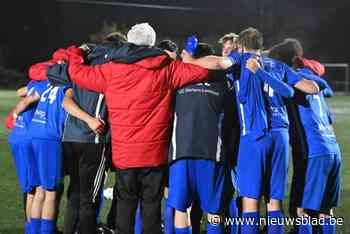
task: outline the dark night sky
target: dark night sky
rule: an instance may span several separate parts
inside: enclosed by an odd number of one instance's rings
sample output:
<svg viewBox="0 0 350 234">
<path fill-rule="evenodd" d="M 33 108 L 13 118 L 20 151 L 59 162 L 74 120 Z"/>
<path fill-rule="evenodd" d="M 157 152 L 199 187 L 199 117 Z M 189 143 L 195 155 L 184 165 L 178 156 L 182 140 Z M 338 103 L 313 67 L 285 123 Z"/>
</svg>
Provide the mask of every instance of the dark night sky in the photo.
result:
<svg viewBox="0 0 350 234">
<path fill-rule="evenodd" d="M 350 50 L 346 43 L 350 41 L 350 21 L 348 16 L 350 9 L 350 1 L 346 0 L 329 1 L 275 0 L 222 0 L 212 1 L 194 0 L 190 1 L 186 0 L 129 0 L 123 2 L 132 3 L 139 3 L 204 8 L 204 11 L 187 11 L 118 6 L 75 3 L 64 0 L 57 1 L 51 0 L 21 1 L 13 0 L 3 5 L 0 17 L 0 64 L 22 71 L 28 68 L 30 64 L 47 58 L 54 49 L 73 43 L 79 43 L 86 40 L 89 34 L 99 30 L 104 21 L 113 22 L 129 26 L 137 22 L 147 21 L 151 23 L 161 37 L 167 36 L 178 40 L 194 33 L 201 38 L 214 40 L 220 35 L 229 31 L 237 32 L 249 26 L 255 26 L 263 31 L 267 47 L 276 43 L 287 37 L 297 37 L 303 42 L 307 56 L 319 59 L 323 62 L 345 62 L 350 63 Z"/>
</svg>

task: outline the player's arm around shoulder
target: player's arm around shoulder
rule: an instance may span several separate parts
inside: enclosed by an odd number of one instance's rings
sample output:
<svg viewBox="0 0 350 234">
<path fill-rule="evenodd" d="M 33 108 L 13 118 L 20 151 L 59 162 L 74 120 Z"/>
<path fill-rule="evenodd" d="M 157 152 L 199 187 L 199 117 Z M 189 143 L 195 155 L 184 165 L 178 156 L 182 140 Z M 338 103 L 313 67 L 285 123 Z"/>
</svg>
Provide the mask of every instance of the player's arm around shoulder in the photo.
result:
<svg viewBox="0 0 350 234">
<path fill-rule="evenodd" d="M 234 63 L 229 57 L 214 56 L 212 55 L 201 58 L 196 59 L 191 56 L 186 50 L 182 50 L 181 56 L 183 60 L 183 62 L 192 64 L 211 70 L 226 70 L 231 67 Z"/>
<path fill-rule="evenodd" d="M 25 97 L 27 94 L 28 90 L 27 86 L 25 86 L 20 88 L 16 91 L 16 95 L 19 97 Z"/>
<path fill-rule="evenodd" d="M 98 118 L 91 116 L 86 112 L 82 109 L 79 106 L 74 100 L 73 98 L 74 96 L 74 92 L 72 88 L 68 88 L 65 92 L 65 95 L 63 100 L 62 105 L 66 112 L 67 112 L 71 115 L 83 121 L 88 125 L 91 130 L 98 134 L 102 134 L 104 130 L 104 123 Z"/>
<path fill-rule="evenodd" d="M 39 101 L 40 99 L 40 95 L 36 92 L 31 93 L 33 94 L 28 95 L 20 100 L 16 105 L 14 109 L 13 110 L 13 117 L 14 121 L 15 121 L 19 114 L 20 114 L 26 110 L 30 105 L 35 103 Z"/>
<path fill-rule="evenodd" d="M 226 70 L 231 67 L 235 64 L 232 59 L 227 57 L 213 56 L 208 56 L 196 59 L 190 54 L 185 50 L 183 50 L 181 55 L 182 59 L 182 62 L 176 61 L 171 62 L 170 66 L 170 77 L 172 77 L 171 82 L 173 88 L 178 88 L 191 83 L 195 83 L 204 81 L 210 79 L 209 70 Z"/>
<path fill-rule="evenodd" d="M 167 75 L 169 78 L 169 82 L 172 89 L 176 89 L 191 83 L 196 83 L 201 82 L 207 79 L 208 75 L 208 70 L 204 68 L 194 64 L 185 63 L 180 61 L 172 61 L 167 67 Z"/>
<path fill-rule="evenodd" d="M 281 80 L 277 78 L 272 74 L 264 70 L 260 65 L 256 58 L 251 58 L 247 60 L 246 67 L 248 70 L 254 74 L 256 74 L 258 78 L 265 82 L 272 87 L 274 91 L 283 97 L 288 98 L 290 98 L 294 96 L 294 91 L 292 87 L 288 84 Z"/>
<path fill-rule="evenodd" d="M 315 94 L 319 92 L 320 91 L 319 87 L 315 81 L 309 80 L 303 78 L 293 86 L 295 87 L 295 88 L 305 93 L 310 94 Z"/>
<path fill-rule="evenodd" d="M 297 89 L 305 93 L 310 94 L 315 94 L 319 92 L 320 92 L 320 88 L 318 84 L 320 82 L 316 82 L 315 79 L 310 79 L 311 75 L 306 76 L 300 73 L 298 73 L 292 70 L 291 68 L 287 67 L 287 77 L 290 82 L 292 82 L 293 86 Z"/>
<path fill-rule="evenodd" d="M 83 44 L 80 48 L 73 46 L 69 47 L 66 49 L 60 49 L 55 52 L 53 56 L 55 60 L 59 62 L 68 64 L 68 72 L 70 80 L 75 83 L 79 86 L 85 89 L 93 91 L 102 93 L 106 90 L 107 86 L 107 78 L 110 77 L 110 70 L 108 64 L 89 66 L 84 64 L 84 49 L 86 49 Z"/>
</svg>

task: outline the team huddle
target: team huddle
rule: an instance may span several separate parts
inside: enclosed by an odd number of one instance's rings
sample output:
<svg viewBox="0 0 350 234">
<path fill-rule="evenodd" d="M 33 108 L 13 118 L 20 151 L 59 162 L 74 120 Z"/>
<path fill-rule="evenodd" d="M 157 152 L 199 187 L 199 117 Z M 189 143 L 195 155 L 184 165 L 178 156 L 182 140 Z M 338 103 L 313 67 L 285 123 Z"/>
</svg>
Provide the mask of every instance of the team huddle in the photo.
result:
<svg viewBox="0 0 350 234">
<path fill-rule="evenodd" d="M 334 117 L 325 99 L 334 96 L 332 89 L 322 77 L 325 72 L 323 64 L 303 57 L 303 48 L 298 40 L 289 38 L 263 51 L 263 36 L 257 29 L 248 28 L 238 34 L 228 33 L 219 40 L 222 45 L 222 56 L 216 56 L 212 46 L 198 41 L 194 36 L 188 38 L 184 50 L 179 54 L 177 45 L 168 39 L 156 44 L 156 32 L 147 22 L 131 27 L 126 36 L 118 32 L 109 34 L 99 44 L 85 44 L 57 50 L 50 60 L 32 65 L 29 71 L 30 82 L 16 92 L 21 98 L 9 115 L 7 126 L 12 129 L 9 139 L 21 188 L 25 199 L 25 234 L 57 234 L 56 224 L 65 176 L 70 177 L 64 216 L 63 234 L 76 234 L 114 233 L 119 234 L 179 234 L 200 233 L 203 213 L 206 217 L 207 234 L 233 233 L 285 233 L 283 203 L 287 195 L 289 154 L 290 146 L 293 165 L 293 174 L 290 198 L 289 216 L 302 219 L 313 217 L 325 220 L 318 226 L 307 222 L 293 226 L 293 233 L 336 233 L 336 226 L 332 223 L 333 209 L 339 205 L 341 154 L 333 129 Z M 99 213 L 103 204 L 103 186 L 108 170 L 115 173 L 112 205 L 107 218 L 107 225 L 101 230 Z M 260 210 L 263 204 L 267 218 L 279 221 L 262 226 L 260 220 Z M 242 223 L 226 223 L 227 219 L 243 219 Z"/>
</svg>

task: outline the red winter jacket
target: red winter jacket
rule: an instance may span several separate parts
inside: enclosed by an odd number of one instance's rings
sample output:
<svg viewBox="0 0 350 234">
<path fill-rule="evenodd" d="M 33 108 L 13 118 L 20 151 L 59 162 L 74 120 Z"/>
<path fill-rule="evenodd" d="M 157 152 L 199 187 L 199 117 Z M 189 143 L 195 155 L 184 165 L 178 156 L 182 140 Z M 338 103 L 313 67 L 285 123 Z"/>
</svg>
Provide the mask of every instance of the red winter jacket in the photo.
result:
<svg viewBox="0 0 350 234">
<path fill-rule="evenodd" d="M 148 57 L 132 64 L 128 64 L 113 62 L 109 62 L 103 65 L 89 66 L 83 65 L 83 58 L 80 51 L 76 49 L 75 53 L 70 53 L 69 62 L 69 73 L 71 80 L 83 88 L 93 91 L 105 94 L 112 134 L 112 154 L 113 162 L 115 166 L 122 169 L 144 167 L 154 167 L 166 164 L 172 121 L 173 111 L 172 104 L 174 91 L 178 88 L 187 84 L 204 81 L 208 74 L 207 70 L 197 66 L 171 60 L 167 55 L 160 55 L 153 57 Z"/>
<path fill-rule="evenodd" d="M 68 52 L 74 51 L 78 53 L 77 49 L 73 47 L 69 47 L 67 50 L 61 49 L 57 50 L 53 55 L 51 59 L 51 60 L 43 62 L 38 63 L 33 65 L 29 68 L 28 75 L 31 80 L 41 81 L 43 80 L 47 80 L 47 70 L 48 66 L 53 65 L 59 62 L 60 61 L 67 61 L 68 59 L 67 51 L 70 51 Z"/>
</svg>

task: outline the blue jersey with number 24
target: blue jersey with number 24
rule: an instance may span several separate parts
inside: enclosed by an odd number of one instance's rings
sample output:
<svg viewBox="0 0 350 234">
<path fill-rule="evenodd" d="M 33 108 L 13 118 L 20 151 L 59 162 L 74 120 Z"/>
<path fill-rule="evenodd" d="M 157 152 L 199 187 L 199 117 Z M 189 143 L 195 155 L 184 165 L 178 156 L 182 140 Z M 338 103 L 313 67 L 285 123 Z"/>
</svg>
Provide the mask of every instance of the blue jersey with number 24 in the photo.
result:
<svg viewBox="0 0 350 234">
<path fill-rule="evenodd" d="M 66 118 L 67 114 L 62 106 L 62 102 L 65 95 L 66 90 L 71 87 L 63 86 L 59 86 L 53 87 L 47 80 L 42 83 L 45 87 L 44 91 L 40 95 L 41 97 L 33 117 L 31 124 L 31 137 L 34 138 L 54 140 L 60 140 L 63 134 L 64 122 Z"/>
</svg>

